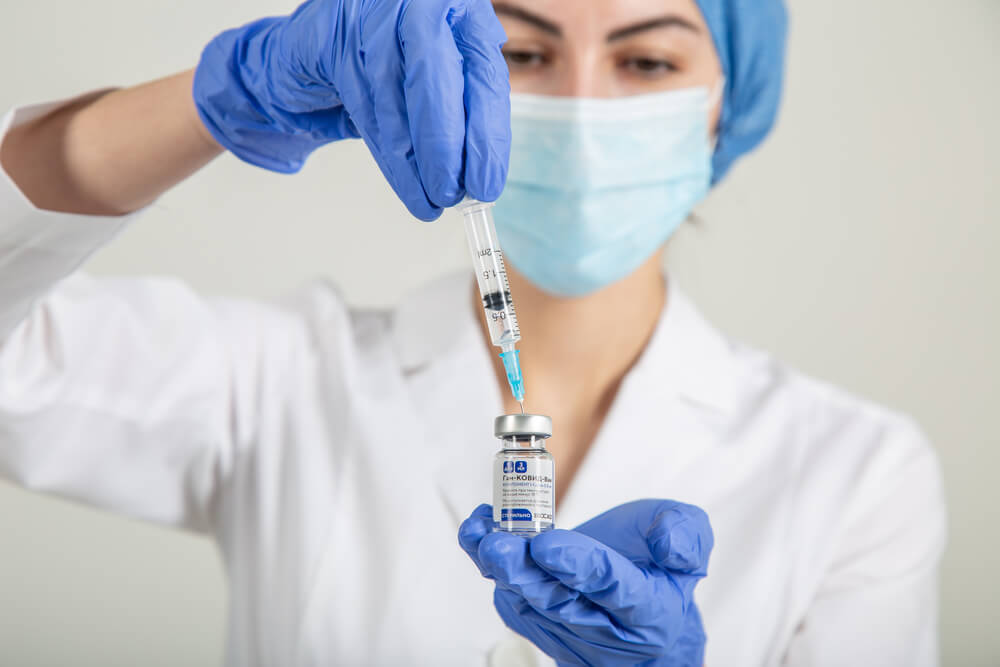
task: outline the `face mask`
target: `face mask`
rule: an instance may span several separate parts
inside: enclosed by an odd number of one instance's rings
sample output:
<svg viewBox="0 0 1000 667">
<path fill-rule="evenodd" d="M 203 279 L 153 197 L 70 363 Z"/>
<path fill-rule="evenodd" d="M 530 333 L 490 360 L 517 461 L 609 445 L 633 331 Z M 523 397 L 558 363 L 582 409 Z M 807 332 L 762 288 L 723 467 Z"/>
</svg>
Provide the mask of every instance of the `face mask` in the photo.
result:
<svg viewBox="0 0 1000 667">
<path fill-rule="evenodd" d="M 507 259 L 539 288 L 560 296 L 578 296 L 592 292 L 626 277 L 652 255 L 667 239 L 708 191 L 711 177 L 711 148 L 707 120 L 713 96 L 706 87 L 614 99 L 593 99 L 515 94 L 511 96 L 512 144 L 507 186 L 494 208 L 498 236 Z"/>
</svg>

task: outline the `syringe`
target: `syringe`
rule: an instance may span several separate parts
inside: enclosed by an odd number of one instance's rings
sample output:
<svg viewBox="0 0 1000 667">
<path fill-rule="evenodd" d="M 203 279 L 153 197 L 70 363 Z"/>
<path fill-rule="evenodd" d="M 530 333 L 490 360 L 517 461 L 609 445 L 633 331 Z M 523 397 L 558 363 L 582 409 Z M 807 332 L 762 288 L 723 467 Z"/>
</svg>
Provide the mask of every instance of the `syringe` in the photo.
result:
<svg viewBox="0 0 1000 667">
<path fill-rule="evenodd" d="M 490 337 L 494 345 L 501 349 L 500 354 L 513 397 L 518 401 L 523 412 L 524 389 L 519 360 L 519 353 L 514 346 L 521 338 L 502 253 L 496 233 L 491 210 L 493 204 L 467 198 L 456 206 L 463 214 L 465 228 Z"/>
</svg>

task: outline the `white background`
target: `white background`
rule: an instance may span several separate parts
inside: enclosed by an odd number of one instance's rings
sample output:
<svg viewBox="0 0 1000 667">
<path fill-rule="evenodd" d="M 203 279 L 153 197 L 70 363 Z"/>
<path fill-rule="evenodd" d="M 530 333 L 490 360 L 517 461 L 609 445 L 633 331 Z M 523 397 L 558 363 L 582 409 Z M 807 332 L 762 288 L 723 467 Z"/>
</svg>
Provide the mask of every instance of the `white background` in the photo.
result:
<svg viewBox="0 0 1000 667">
<path fill-rule="evenodd" d="M 938 447 L 946 476 L 951 536 L 942 571 L 942 632 L 946 665 L 1000 665 L 1000 640 L 995 611 L 1000 592 L 996 569 L 1000 548 L 998 400 L 1000 396 L 1000 207 L 998 158 L 1000 3 L 990 0 L 927 3 L 910 0 L 793 0 L 787 93 L 778 129 L 762 150 L 742 162 L 699 211 L 703 221 L 682 231 L 670 251 L 674 271 L 716 324 L 801 368 L 916 416 Z M 160 200 L 149 214 L 88 266 L 95 273 L 172 273 L 207 291 L 269 297 L 324 273 L 357 304 L 392 304 L 413 284 L 465 263 L 464 242 L 452 219 L 431 226 L 411 220 L 383 182 L 360 142 L 320 150 L 296 178 L 265 173 L 226 156 Z M 224 575 L 209 541 L 116 518 L 0 485 L 0 665 L 216 665 L 221 659 L 225 605 Z M 98 87 L 135 83 L 193 66 L 204 43 L 219 29 L 293 8 L 289 0 L 4 0 L 0 14 L 0 107 L 55 98 Z"/>
</svg>

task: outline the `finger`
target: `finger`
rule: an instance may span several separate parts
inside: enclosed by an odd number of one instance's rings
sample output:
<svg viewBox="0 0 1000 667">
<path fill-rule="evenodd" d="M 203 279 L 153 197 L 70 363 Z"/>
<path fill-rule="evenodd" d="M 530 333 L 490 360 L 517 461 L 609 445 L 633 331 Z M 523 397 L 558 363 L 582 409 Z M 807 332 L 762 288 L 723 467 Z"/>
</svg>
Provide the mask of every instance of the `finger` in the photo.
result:
<svg viewBox="0 0 1000 667">
<path fill-rule="evenodd" d="M 567 588 L 580 593 L 593 603 L 617 618 L 626 626 L 643 626 L 655 624 L 665 615 L 680 618 L 690 603 L 690 593 L 679 587 L 663 573 L 653 576 L 613 549 L 590 537 L 576 531 L 552 530 L 537 536 L 530 542 L 530 554 L 535 563 L 543 570 L 560 581 Z"/>
<path fill-rule="evenodd" d="M 558 607 L 578 598 L 579 594 L 562 585 L 534 562 L 529 553 L 529 541 L 522 537 L 503 532 L 494 532 L 484 537 L 480 542 L 478 554 L 482 567 L 496 582 L 499 587 L 517 593 L 536 609 L 543 613 L 550 609 Z"/>
<path fill-rule="evenodd" d="M 494 533 L 483 539 L 480 545 L 480 557 L 484 568 L 491 573 L 499 589 L 515 593 L 540 616 L 554 624 L 561 638 L 601 644 L 607 653 L 642 654 L 646 647 L 658 645 L 659 636 L 673 629 L 663 622 L 663 603 L 675 600 L 680 595 L 674 590 L 660 592 L 666 575 L 652 579 L 650 585 L 644 585 L 644 574 L 627 560 L 619 556 L 621 563 L 616 575 L 624 577 L 607 585 L 609 589 L 631 586 L 633 593 L 623 593 L 623 601 L 615 605 L 609 605 L 610 594 L 602 594 L 588 581 L 581 583 L 565 572 L 560 573 L 567 578 L 562 583 L 554 573 L 549 573 L 534 560 L 534 544 L 542 536 L 561 531 L 551 531 L 534 537 L 530 541 L 503 533 Z M 598 542 L 581 535 L 594 548 L 610 551 Z M 604 601 L 606 606 L 599 605 L 595 597 Z M 617 623 L 609 618 L 609 614 L 617 616 Z"/>
<path fill-rule="evenodd" d="M 491 504 L 480 504 L 460 526 L 458 534 L 459 543 L 462 548 L 470 557 L 479 569 L 483 576 L 489 576 L 483 568 L 478 555 L 478 551 L 481 540 L 492 531 L 493 520 Z"/>
<path fill-rule="evenodd" d="M 605 611 L 584 597 L 579 592 L 561 584 L 557 579 L 538 566 L 530 556 L 530 542 L 526 539 L 500 532 L 491 534 L 481 541 L 479 555 L 483 567 L 496 582 L 498 589 L 510 591 L 520 598 L 538 614 L 562 629 L 562 634 L 571 634 L 585 641 L 598 641 L 606 645 L 619 641 L 633 641 L 636 637 L 627 629 L 614 628 Z"/>
<path fill-rule="evenodd" d="M 600 622 L 587 623 L 578 618 L 569 620 L 553 619 L 550 614 L 539 612 L 522 597 L 510 591 L 497 588 L 494 595 L 494 603 L 498 612 L 511 629 L 528 638 L 548 654 L 564 664 L 584 665 L 593 664 L 593 646 L 599 646 L 602 664 L 649 664 L 649 660 L 659 656 L 664 641 L 658 628 L 652 631 L 645 628 L 628 628 L 614 622 L 604 612 L 598 612 L 592 604 L 582 600 L 571 604 L 579 608 L 589 604 L 593 616 L 600 616 Z M 582 647 L 588 647 L 589 660 L 577 652 Z"/>
<path fill-rule="evenodd" d="M 481 201 L 495 201 L 503 190 L 507 174 L 511 140 L 509 72 L 500 47 L 506 42 L 506 36 L 489 0 L 468 0 L 464 11 L 455 15 L 452 25 L 456 45 L 465 62 L 464 101 L 466 116 L 464 186 L 470 196 Z"/>
<path fill-rule="evenodd" d="M 372 103 L 371 83 L 366 81 L 362 58 L 343 58 L 333 65 L 344 72 L 352 68 L 351 77 L 358 81 L 359 85 L 346 88 L 340 92 L 342 102 L 349 116 L 349 126 L 365 143 L 389 185 L 412 214 L 418 217 L 429 215 L 430 211 L 425 202 L 422 209 L 419 202 L 409 202 L 404 191 L 390 166 L 383 157 L 382 143 L 379 136 L 379 130 Z"/>
<path fill-rule="evenodd" d="M 455 12 L 454 3 L 446 0 L 407 3 L 400 16 L 398 32 L 405 72 L 402 90 L 408 122 L 409 137 L 412 142 L 416 167 L 428 198 L 437 206 L 448 207 L 458 203 L 464 195 L 461 179 L 466 130 L 464 95 L 463 59 L 456 45 L 449 22 Z"/>
<path fill-rule="evenodd" d="M 653 560 L 662 568 L 702 576 L 706 575 L 709 558 L 714 545 L 714 535 L 707 514 L 698 507 L 681 503 L 674 503 L 670 508 L 662 508 L 652 520 L 646 532 L 646 537 Z"/>
<path fill-rule="evenodd" d="M 367 146 L 370 153 L 390 186 L 412 215 L 424 221 L 431 221 L 440 216 L 441 210 L 432 208 L 421 188 L 415 191 L 412 186 L 412 179 L 400 179 L 397 174 L 407 175 L 407 170 L 400 171 L 388 151 L 384 150 L 372 102 L 372 95 L 369 88 L 361 91 L 344 94 L 344 103 L 350 115 L 351 124 Z"/>
<path fill-rule="evenodd" d="M 578 526 L 576 531 L 595 538 L 635 561 L 645 561 L 664 569 L 704 576 L 714 541 L 712 529 L 706 512 L 695 506 L 668 500 L 645 499 L 620 505 Z"/>
<path fill-rule="evenodd" d="M 692 604 L 686 615 L 681 629 L 677 634 L 677 638 L 670 649 L 671 655 L 677 665 L 685 665 L 700 666 L 704 664 L 704 654 L 706 637 L 701 616 L 697 605 Z"/>
<path fill-rule="evenodd" d="M 398 20 L 396 3 L 374 3 L 371 13 L 362 23 L 362 43 L 366 56 L 362 59 L 365 79 L 369 88 L 371 124 L 366 126 L 367 134 L 365 138 L 384 173 L 395 191 L 414 216 L 425 221 L 433 220 L 440 216 L 442 208 L 430 200 L 421 180 L 411 137 L 409 120 L 404 92 L 404 83 L 407 76 L 397 28 Z"/>
<path fill-rule="evenodd" d="M 514 592 L 496 587 L 494 595 L 494 604 L 498 613 L 510 629 L 526 638 L 549 656 L 561 663 L 580 665 L 588 664 L 586 659 L 571 648 L 564 637 L 566 637 L 564 629 L 532 608 L 523 598 Z"/>
</svg>

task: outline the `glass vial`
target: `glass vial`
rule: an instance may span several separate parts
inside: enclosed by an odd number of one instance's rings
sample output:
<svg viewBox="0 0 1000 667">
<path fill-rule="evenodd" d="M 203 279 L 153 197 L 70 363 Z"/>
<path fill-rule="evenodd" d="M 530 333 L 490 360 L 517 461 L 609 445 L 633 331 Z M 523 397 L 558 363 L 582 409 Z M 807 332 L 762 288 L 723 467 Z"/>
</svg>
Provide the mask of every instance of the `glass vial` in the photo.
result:
<svg viewBox="0 0 1000 667">
<path fill-rule="evenodd" d="M 494 435 L 502 441 L 502 448 L 494 459 L 494 473 L 493 516 L 495 529 L 528 537 L 553 528 L 555 507 L 555 473 L 553 456 L 545 449 L 545 440 L 551 436 L 551 419 L 545 415 L 511 414 L 497 417 L 494 423 Z"/>
</svg>

